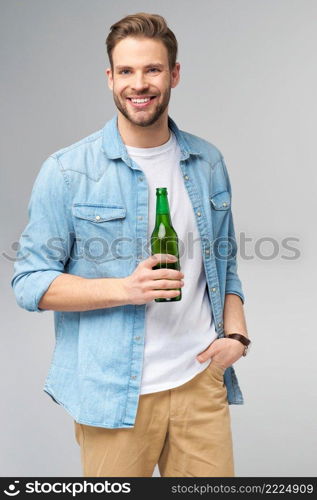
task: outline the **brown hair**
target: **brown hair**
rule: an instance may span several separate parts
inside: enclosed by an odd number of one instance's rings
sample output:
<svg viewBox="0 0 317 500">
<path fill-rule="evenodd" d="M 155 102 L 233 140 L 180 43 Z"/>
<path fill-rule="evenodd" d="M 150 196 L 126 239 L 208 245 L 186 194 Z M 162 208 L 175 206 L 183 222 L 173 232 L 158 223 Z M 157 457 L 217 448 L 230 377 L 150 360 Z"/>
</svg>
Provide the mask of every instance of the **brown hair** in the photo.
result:
<svg viewBox="0 0 317 500">
<path fill-rule="evenodd" d="M 169 29 L 165 20 L 162 16 L 155 14 L 150 14 L 141 12 L 135 14 L 129 15 L 121 19 L 110 27 L 110 32 L 106 39 L 106 44 L 108 56 L 112 71 L 113 69 L 113 64 L 112 53 L 116 44 L 123 39 L 129 36 L 136 37 L 145 37 L 160 40 L 163 42 L 167 50 L 170 71 L 174 68 L 176 62 L 178 46 L 176 38 L 173 32 Z"/>
</svg>

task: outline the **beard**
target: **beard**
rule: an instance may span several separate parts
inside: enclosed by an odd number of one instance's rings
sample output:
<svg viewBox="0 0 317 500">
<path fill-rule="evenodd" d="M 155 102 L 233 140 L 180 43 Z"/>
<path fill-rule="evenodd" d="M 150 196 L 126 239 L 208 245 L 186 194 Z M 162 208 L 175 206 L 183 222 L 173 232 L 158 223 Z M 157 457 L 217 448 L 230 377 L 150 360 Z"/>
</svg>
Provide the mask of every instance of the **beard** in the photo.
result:
<svg viewBox="0 0 317 500">
<path fill-rule="evenodd" d="M 149 114 L 148 116 L 143 118 L 138 117 L 140 113 L 144 113 L 142 110 L 134 112 L 129 110 L 127 100 L 123 103 L 115 92 L 113 92 L 113 97 L 115 104 L 117 108 L 124 116 L 128 121 L 135 125 L 143 127 L 147 127 L 155 123 L 162 115 L 169 104 L 171 91 L 171 86 L 164 92 L 162 102 L 156 105 L 154 109 L 149 112 L 144 112 Z M 142 95 L 139 96 L 142 98 Z"/>
</svg>

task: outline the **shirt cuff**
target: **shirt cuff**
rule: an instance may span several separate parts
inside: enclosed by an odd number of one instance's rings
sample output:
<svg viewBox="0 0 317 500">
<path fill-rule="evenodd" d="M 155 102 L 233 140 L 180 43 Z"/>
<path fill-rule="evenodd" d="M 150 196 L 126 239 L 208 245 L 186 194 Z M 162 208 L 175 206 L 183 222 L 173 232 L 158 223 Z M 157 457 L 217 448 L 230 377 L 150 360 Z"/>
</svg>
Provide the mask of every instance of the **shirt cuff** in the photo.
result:
<svg viewBox="0 0 317 500">
<path fill-rule="evenodd" d="M 231 290 L 230 289 L 225 291 L 225 294 L 234 294 L 239 296 L 242 302 L 243 305 L 245 301 L 245 299 L 243 293 L 241 291 Z"/>
<path fill-rule="evenodd" d="M 30 288 L 36 292 L 29 296 L 33 299 L 31 299 L 29 304 L 25 304 L 25 309 L 31 311 L 40 312 L 44 312 L 44 309 L 39 309 L 38 305 L 42 297 L 47 290 L 54 279 L 63 273 L 60 271 L 39 271 L 28 277 L 28 282 L 25 287 L 32 287 Z"/>
</svg>

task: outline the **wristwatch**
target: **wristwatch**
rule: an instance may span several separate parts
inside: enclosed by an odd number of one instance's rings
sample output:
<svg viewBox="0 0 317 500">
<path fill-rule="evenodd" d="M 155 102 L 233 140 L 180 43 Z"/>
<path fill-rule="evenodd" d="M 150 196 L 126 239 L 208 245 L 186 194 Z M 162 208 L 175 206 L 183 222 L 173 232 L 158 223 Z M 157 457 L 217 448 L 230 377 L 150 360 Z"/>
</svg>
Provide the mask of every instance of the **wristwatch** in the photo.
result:
<svg viewBox="0 0 317 500">
<path fill-rule="evenodd" d="M 240 341 L 244 346 L 243 356 L 246 356 L 248 352 L 249 347 L 251 343 L 250 339 L 248 338 L 244 335 L 237 333 L 233 333 L 229 334 L 225 334 L 226 339 L 227 338 L 231 338 Z"/>
</svg>

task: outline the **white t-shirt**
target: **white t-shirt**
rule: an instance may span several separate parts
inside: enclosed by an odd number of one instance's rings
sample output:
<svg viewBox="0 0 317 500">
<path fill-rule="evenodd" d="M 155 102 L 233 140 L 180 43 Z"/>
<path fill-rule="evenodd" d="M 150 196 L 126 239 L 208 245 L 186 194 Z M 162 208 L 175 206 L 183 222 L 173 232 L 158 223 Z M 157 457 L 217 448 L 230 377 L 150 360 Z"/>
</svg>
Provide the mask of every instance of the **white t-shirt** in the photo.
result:
<svg viewBox="0 0 317 500">
<path fill-rule="evenodd" d="M 149 241 L 155 224 L 156 208 L 156 187 L 167 187 L 171 219 L 179 240 L 180 262 L 181 269 L 184 274 L 184 285 L 182 289 L 182 299 L 177 302 L 151 302 L 146 304 L 145 343 L 141 389 L 140 394 L 162 391 L 178 386 L 190 380 L 209 365 L 210 360 L 201 364 L 195 357 L 208 347 L 213 340 L 217 337 L 208 295 L 199 234 L 192 205 L 185 186 L 180 165 L 180 150 L 175 135 L 171 131 L 170 138 L 164 145 L 151 148 L 139 148 L 126 146 L 129 155 L 144 173 L 148 183 L 149 193 L 149 213 L 148 236 Z"/>
</svg>

